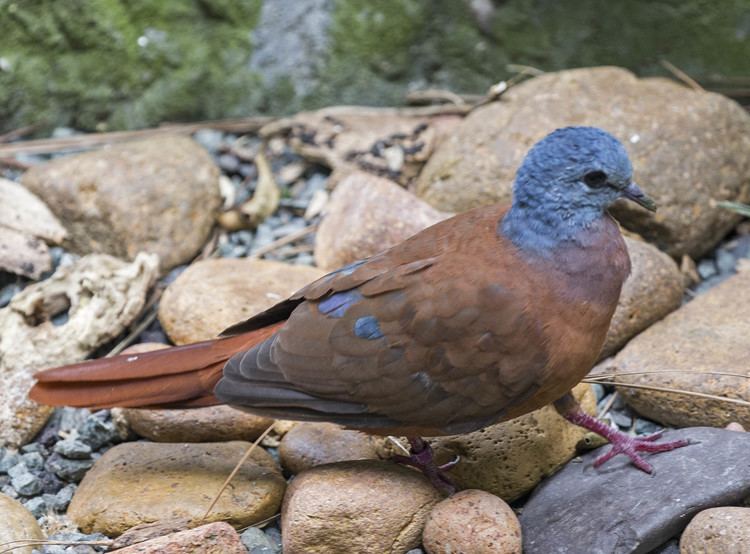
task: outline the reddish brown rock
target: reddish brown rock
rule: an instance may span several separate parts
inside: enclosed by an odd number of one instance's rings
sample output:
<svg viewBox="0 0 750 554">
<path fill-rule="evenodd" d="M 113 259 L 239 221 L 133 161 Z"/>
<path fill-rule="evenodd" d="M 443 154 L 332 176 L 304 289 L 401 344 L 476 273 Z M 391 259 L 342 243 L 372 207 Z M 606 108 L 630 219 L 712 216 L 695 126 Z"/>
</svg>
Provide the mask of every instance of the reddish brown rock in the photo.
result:
<svg viewBox="0 0 750 554">
<path fill-rule="evenodd" d="M 243 546 L 237 533 L 229 524 L 222 522 L 216 522 L 196 528 L 175 533 L 143 542 L 117 550 L 118 554 L 247 554 L 247 550 Z"/>
<path fill-rule="evenodd" d="M 303 422 L 296 425 L 284 436 L 279 447 L 279 452 L 282 466 L 292 473 L 296 474 L 312 467 L 328 463 L 343 461 L 378 458 L 379 447 L 384 439 L 353 430 L 347 430 L 340 426 L 330 423 L 307 423 Z"/>
<path fill-rule="evenodd" d="M 513 510 L 499 497 L 480 490 L 464 490 L 442 501 L 434 507 L 427 520 L 423 534 L 423 544 L 428 554 L 522 554 L 521 526 Z"/>
<path fill-rule="evenodd" d="M 750 552 L 750 508 L 744 507 L 719 507 L 701 511 L 693 518 L 684 531 L 680 539 L 680 554 L 737 554 Z"/>
<path fill-rule="evenodd" d="M 436 490 L 419 472 L 385 461 L 360 460 L 319 466 L 299 474 L 290 484 L 282 506 L 283 550 L 285 554 L 334 554 L 355 552 L 359 554 L 402 554 L 419 545 L 425 520 L 432 508 L 442 497 Z"/>
</svg>

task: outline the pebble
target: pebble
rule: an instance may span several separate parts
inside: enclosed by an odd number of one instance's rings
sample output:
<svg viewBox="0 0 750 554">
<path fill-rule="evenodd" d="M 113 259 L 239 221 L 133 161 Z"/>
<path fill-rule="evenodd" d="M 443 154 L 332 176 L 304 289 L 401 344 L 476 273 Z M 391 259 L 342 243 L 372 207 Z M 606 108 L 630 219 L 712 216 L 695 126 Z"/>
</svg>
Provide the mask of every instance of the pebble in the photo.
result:
<svg viewBox="0 0 750 554">
<path fill-rule="evenodd" d="M 45 538 L 35 518 L 26 507 L 17 501 L 4 495 L 0 495 L 0 545 L 13 541 L 22 539 L 39 540 Z M 31 554 L 32 547 L 27 547 L 23 548 L 16 548 L 12 550 L 13 554 Z"/>
<path fill-rule="evenodd" d="M 250 554 L 278 554 L 282 551 L 268 537 L 262 530 L 256 527 L 252 527 L 244 531 L 240 536 L 240 540 Z"/>
<path fill-rule="evenodd" d="M 32 514 L 35 518 L 39 519 L 44 516 L 48 509 L 48 506 L 44 498 L 40 496 L 37 496 L 30 499 L 23 504 Z"/>
<path fill-rule="evenodd" d="M 67 458 L 83 460 L 91 458 L 92 448 L 90 445 L 75 439 L 70 438 L 56 442 L 54 448 L 54 452 L 58 453 Z"/>
<path fill-rule="evenodd" d="M 56 476 L 65 481 L 76 483 L 80 482 L 88 471 L 94 464 L 94 460 L 78 460 L 66 458 L 54 452 L 47 460 L 45 468 L 53 472 Z"/>
<path fill-rule="evenodd" d="M 40 493 L 43 489 L 43 483 L 38 477 L 29 471 L 25 464 L 21 462 L 9 469 L 8 474 L 11 480 L 11 485 L 20 495 L 29 497 Z"/>
<path fill-rule="evenodd" d="M 220 131 L 213 129 L 206 128 L 204 129 L 200 129 L 193 134 L 193 139 L 211 153 L 217 152 L 221 147 L 224 142 L 224 134 Z"/>
<path fill-rule="evenodd" d="M 680 554 L 738 554 L 750 552 L 750 508 L 744 507 L 719 507 L 705 510 L 700 512 L 692 519 L 683 533 L 680 540 Z"/>
<path fill-rule="evenodd" d="M 109 418 L 109 412 L 105 411 L 88 416 L 84 422 L 78 429 L 78 440 L 90 446 L 92 450 L 97 450 L 108 444 L 119 442 L 119 434 L 115 423 Z"/>
<path fill-rule="evenodd" d="M 156 538 L 117 550 L 118 554 L 247 554 L 236 531 L 228 524 L 224 522 L 216 522 Z"/>
</svg>

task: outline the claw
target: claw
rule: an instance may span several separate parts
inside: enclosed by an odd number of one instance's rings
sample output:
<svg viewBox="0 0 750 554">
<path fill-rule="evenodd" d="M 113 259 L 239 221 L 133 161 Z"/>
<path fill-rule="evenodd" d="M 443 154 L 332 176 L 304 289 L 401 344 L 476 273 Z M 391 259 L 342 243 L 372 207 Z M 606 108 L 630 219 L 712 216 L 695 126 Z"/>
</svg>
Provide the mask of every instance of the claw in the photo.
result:
<svg viewBox="0 0 750 554">
<path fill-rule="evenodd" d="M 422 439 L 417 437 L 409 437 L 408 439 L 411 445 L 410 456 L 398 455 L 393 455 L 391 458 L 394 462 L 413 467 L 420 470 L 429 480 L 434 487 L 450 496 L 456 492 L 457 488 L 455 484 L 452 480 L 445 472 L 456 465 L 460 461 L 460 457 L 456 456 L 453 460 L 439 466 L 435 463 L 432 449 L 429 444 Z"/>
</svg>

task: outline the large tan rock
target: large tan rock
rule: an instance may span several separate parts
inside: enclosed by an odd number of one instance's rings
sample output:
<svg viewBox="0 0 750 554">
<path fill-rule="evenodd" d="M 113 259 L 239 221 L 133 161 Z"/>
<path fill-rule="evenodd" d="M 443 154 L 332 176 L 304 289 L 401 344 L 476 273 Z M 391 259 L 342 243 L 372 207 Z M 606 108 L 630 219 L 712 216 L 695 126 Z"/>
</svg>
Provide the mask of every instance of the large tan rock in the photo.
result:
<svg viewBox="0 0 750 554">
<path fill-rule="evenodd" d="M 610 356 L 622 347 L 631 338 L 668 314 L 680 307 L 684 292 L 684 280 L 682 274 L 673 259 L 648 243 L 626 236 L 625 240 L 632 265 L 631 273 L 625 283 L 602 350 L 602 357 Z"/>
<path fill-rule="evenodd" d="M 250 445 L 246 442 L 235 441 L 222 443 L 177 444 L 138 442 L 121 444 L 107 451 L 86 475 L 77 490 L 68 510 L 68 515 L 85 533 L 101 532 L 109 536 L 116 536 L 139 524 L 182 518 L 196 520 L 202 517 L 224 481 Z M 226 521 L 237 527 L 252 525 L 276 514 L 280 505 L 286 484 L 276 463 L 262 448 L 256 448 L 209 515 L 205 521 Z"/>
<path fill-rule="evenodd" d="M 744 308 L 750 304 L 750 271 L 745 270 L 696 298 L 634 338 L 612 361 L 597 368 L 597 372 L 614 372 L 619 382 L 686 390 L 717 395 L 723 398 L 750 401 L 750 321 Z M 705 426 L 722 427 L 733 421 L 747 427 L 750 423 L 750 408 L 743 405 L 675 393 L 617 387 L 630 405 L 642 415 L 668 425 L 679 426 Z M 720 373 L 737 374 L 741 376 L 720 375 Z M 626 375 L 630 371 L 638 374 Z"/>
<path fill-rule="evenodd" d="M 159 319 L 170 338 L 178 345 L 212 338 L 231 325 L 248 318 L 272 306 L 324 274 L 321 270 L 310 267 L 263 260 L 225 258 L 204 260 L 191 265 L 165 291 L 159 309 Z"/>
<path fill-rule="evenodd" d="M 303 422 L 294 426 L 282 439 L 279 448 L 279 453 L 282 466 L 291 473 L 296 474 L 315 466 L 334 462 L 365 459 L 377 459 L 384 441 L 382 437 L 377 437 L 353 430 L 348 430 L 338 425 L 330 423 L 313 423 Z"/>
<path fill-rule="evenodd" d="M 705 510 L 698 513 L 687 526 L 680 538 L 680 554 L 737 554 L 750 552 L 750 508 L 744 507 L 719 507 Z"/>
<path fill-rule="evenodd" d="M 359 171 L 350 174 L 337 185 L 326 208 L 326 214 L 317 232 L 315 242 L 315 259 L 318 266 L 326 270 L 333 270 L 386 249 L 450 215 L 436 210 L 395 183 L 384 178 Z"/>
<path fill-rule="evenodd" d="M 442 501 L 434 507 L 427 520 L 423 534 L 423 544 L 428 554 L 454 554 L 458 553 L 485 554 L 522 554 L 521 526 L 514 512 L 503 500 L 492 494 L 478 490 L 464 490 Z"/>
<path fill-rule="evenodd" d="M 624 203 L 616 209 L 616 215 L 626 226 L 675 257 L 685 253 L 697 257 L 711 248 L 738 220 L 737 216 L 712 205 L 711 200 L 748 200 L 750 193 L 750 116 L 736 103 L 718 94 L 695 91 L 675 82 L 660 78 L 639 79 L 626 70 L 612 67 L 598 67 L 548 73 L 511 88 L 501 100 L 473 111 L 460 126 L 436 151 L 420 174 L 416 188 L 418 195 L 440 210 L 461 211 L 480 205 L 510 200 L 513 177 L 523 157 L 532 144 L 556 128 L 573 125 L 594 125 L 611 132 L 625 144 L 633 161 L 636 181 L 661 204 L 658 213 L 652 216 L 631 203 Z"/>
<path fill-rule="evenodd" d="M 12 299 L 8 306 L 0 310 L 0 380 L 4 384 L 0 390 L 0 445 L 19 446 L 29 441 L 44 424 L 52 408 L 38 405 L 27 398 L 35 370 L 82 361 L 98 347 L 115 338 L 138 316 L 144 306 L 149 289 L 156 278 L 158 262 L 156 255 L 140 254 L 131 264 L 104 254 L 86 256 L 71 266 L 61 267 L 49 278 L 26 288 Z M 63 324 L 53 322 L 52 317 L 67 311 L 67 321 Z"/>
<path fill-rule="evenodd" d="M 419 472 L 389 462 L 362 460 L 318 466 L 300 474 L 289 485 L 282 509 L 283 547 L 284 554 L 340 554 L 354 552 L 361 554 L 402 554 L 419 545 L 425 520 L 432 508 L 443 497 Z"/>
<path fill-rule="evenodd" d="M 43 540 L 45 537 L 34 516 L 19 502 L 3 494 L 0 494 L 0 534 L 0 545 L 6 545 L 14 541 L 29 540 Z M 24 554 L 31 554 L 35 547 L 33 546 L 28 546 L 24 547 L 17 547 L 12 550 L 13 553 Z"/>
<path fill-rule="evenodd" d="M 237 533 L 229 524 L 222 522 L 218 522 L 156 538 L 117 550 L 118 554 L 247 554 L 247 550 L 243 546 Z"/>
<path fill-rule="evenodd" d="M 511 501 L 530 491 L 545 477 L 552 473 L 576 455 L 576 446 L 587 436 L 587 431 L 564 420 L 552 406 L 546 406 L 529 414 L 467 434 L 435 438 L 429 441 L 435 450 L 437 462 L 444 463 L 460 455 L 460 462 L 448 473 L 461 488 L 487 491 L 507 501 Z M 588 413 L 595 413 L 595 398 L 590 385 L 582 384 L 574 389 L 575 396 Z"/>
<path fill-rule="evenodd" d="M 31 168 L 22 177 L 23 184 L 44 199 L 69 232 L 70 246 L 79 253 L 101 252 L 132 260 L 140 250 L 159 254 L 162 268 L 170 268 L 191 259 L 202 247 L 213 225 L 216 211 L 221 203 L 218 184 L 219 172 L 208 153 L 189 138 L 175 135 L 153 138 L 116 145 L 92 152 L 57 159 Z"/>
</svg>

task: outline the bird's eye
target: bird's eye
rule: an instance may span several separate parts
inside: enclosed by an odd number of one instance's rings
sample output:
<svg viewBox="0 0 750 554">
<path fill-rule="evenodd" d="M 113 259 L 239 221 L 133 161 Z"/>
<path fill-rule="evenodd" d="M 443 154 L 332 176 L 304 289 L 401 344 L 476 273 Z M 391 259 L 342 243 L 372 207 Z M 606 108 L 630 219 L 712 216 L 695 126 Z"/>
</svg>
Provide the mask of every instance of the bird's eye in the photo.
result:
<svg viewBox="0 0 750 554">
<path fill-rule="evenodd" d="M 605 186 L 607 183 L 607 175 L 602 171 L 593 171 L 584 175 L 584 181 L 587 186 L 591 188 L 599 188 Z"/>
</svg>

